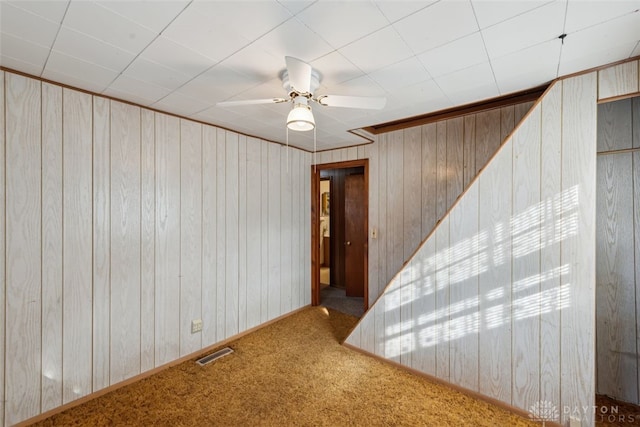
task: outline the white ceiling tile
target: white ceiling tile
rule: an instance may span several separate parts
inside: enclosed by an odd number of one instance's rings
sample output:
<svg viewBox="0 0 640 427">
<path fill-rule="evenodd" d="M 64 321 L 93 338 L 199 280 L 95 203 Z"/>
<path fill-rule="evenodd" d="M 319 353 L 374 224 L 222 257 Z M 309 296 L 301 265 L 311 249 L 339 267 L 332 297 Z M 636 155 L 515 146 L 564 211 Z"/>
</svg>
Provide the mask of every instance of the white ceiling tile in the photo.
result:
<svg viewBox="0 0 640 427">
<path fill-rule="evenodd" d="M 120 75 L 116 79 L 103 93 L 108 95 L 115 96 L 114 93 L 125 94 L 124 99 L 134 102 L 142 103 L 145 105 L 149 105 L 163 98 L 170 93 L 170 90 L 165 88 L 154 85 L 146 81 L 137 79 L 124 75 Z M 137 101 L 128 98 L 129 96 L 137 98 Z"/>
<path fill-rule="evenodd" d="M 4 53 L 0 53 L 0 65 L 9 69 L 20 71 L 29 74 L 36 76 L 40 76 L 42 69 L 42 65 L 38 64 L 34 64 L 27 62 L 23 61 L 19 59 L 4 55 Z"/>
<path fill-rule="evenodd" d="M 36 0 L 20 1 L 16 1 L 2 2 L 4 3 L 8 3 L 19 8 L 23 9 L 54 22 L 61 23 L 70 0 L 46 0 L 44 1 Z"/>
<path fill-rule="evenodd" d="M 110 10 L 157 33 L 164 29 L 190 2 L 187 0 L 180 0 L 182 1 L 170 0 L 157 1 L 149 0 L 108 0 L 96 2 L 101 6 Z"/>
<path fill-rule="evenodd" d="M 494 0 L 471 0 L 480 28 L 483 29 L 493 25 L 512 18 L 557 0 L 520 0 L 516 1 Z M 563 2 L 566 0 L 560 0 Z"/>
<path fill-rule="evenodd" d="M 235 111 L 231 111 L 227 109 L 222 109 L 215 107 L 210 108 L 199 112 L 191 116 L 195 119 L 203 121 L 209 123 L 223 123 L 230 122 L 245 116 L 243 114 Z"/>
<path fill-rule="evenodd" d="M 284 56 L 274 55 L 266 51 L 255 44 L 251 44 L 230 56 L 220 63 L 222 65 L 237 73 L 241 74 L 244 78 L 250 78 L 254 80 L 254 85 L 278 77 L 285 68 L 285 61 Z"/>
<path fill-rule="evenodd" d="M 602 23 L 611 19 L 636 11 L 640 8 L 640 0 L 633 0 L 625 1 L 621 0 L 607 1 L 568 0 L 565 32 L 569 34 L 593 25 Z"/>
<path fill-rule="evenodd" d="M 549 82 L 557 77 L 557 72 L 560 55 L 560 50 L 562 45 L 560 40 L 556 39 L 495 59 L 491 61 L 492 66 L 500 92 L 504 94 L 538 86 Z"/>
<path fill-rule="evenodd" d="M 193 77 L 201 73 L 215 64 L 215 61 L 202 55 L 163 36 L 159 36 L 141 53 L 139 57 L 161 65 L 178 72 L 187 76 Z"/>
<path fill-rule="evenodd" d="M 640 37 L 640 13 L 626 15 L 568 35 L 564 40 L 561 53 L 560 76 L 570 73 L 605 64 L 630 57 Z"/>
<path fill-rule="evenodd" d="M 490 58 L 496 58 L 556 38 L 562 34 L 565 14 L 565 2 L 553 2 L 486 29 L 482 30 L 486 48 Z"/>
<path fill-rule="evenodd" d="M 344 47 L 338 51 L 347 58 L 364 72 L 368 73 L 403 60 L 413 55 L 411 50 L 404 41 L 392 27 L 387 27 Z"/>
<path fill-rule="evenodd" d="M 289 10 L 291 14 L 296 14 L 302 11 L 317 1 L 318 0 L 275 0 Z"/>
<path fill-rule="evenodd" d="M 21 38 L 29 42 L 49 47 L 53 44 L 59 25 L 56 23 L 27 11 L 16 7 L 12 4 L 0 1 L 0 26 L 2 33 L 13 35 L 14 37 Z"/>
<path fill-rule="evenodd" d="M 156 33 L 105 8 L 95 3 L 84 1 L 75 1 L 70 3 L 67 13 L 64 20 L 64 25 L 115 46 L 133 53 L 137 54 L 145 47 L 156 37 Z"/>
<path fill-rule="evenodd" d="M 147 81 L 155 85 L 163 87 L 172 90 L 176 89 L 188 81 L 191 78 L 179 72 L 165 67 L 161 65 L 141 58 L 136 58 L 131 64 L 123 73 L 123 74 L 140 80 Z"/>
<path fill-rule="evenodd" d="M 97 92 L 101 92 L 117 77 L 118 72 L 97 65 L 56 51 L 52 51 L 46 64 L 46 67 L 43 73 L 43 77 L 56 81 L 59 81 L 51 76 L 58 75 L 68 76 L 60 83 L 73 84 L 69 82 L 71 77 L 75 80 L 82 82 L 81 88 Z"/>
<path fill-rule="evenodd" d="M 412 57 L 387 67 L 383 68 L 372 73 L 370 75 L 376 82 L 388 92 L 394 91 L 398 89 L 431 79 L 431 77 L 422 64 L 416 57 Z"/>
<path fill-rule="evenodd" d="M 73 87 L 99 94 L 105 89 L 106 84 L 93 79 L 93 75 L 88 75 L 86 78 L 77 76 L 76 74 L 72 75 L 49 70 L 48 69 L 43 72 L 42 77 L 49 80 Z"/>
<path fill-rule="evenodd" d="M 212 104 L 196 98 L 189 97 L 178 92 L 172 92 L 164 98 L 157 102 L 151 105 L 154 108 L 184 116 L 188 116 L 207 109 L 211 107 Z"/>
<path fill-rule="evenodd" d="M 441 1 L 419 11 L 393 24 L 402 37 L 416 54 L 429 50 L 467 35 L 478 31 L 478 27 L 470 1 Z"/>
<path fill-rule="evenodd" d="M 0 51 L 3 57 L 9 57 L 20 62 L 31 64 L 31 69 L 38 69 L 38 75 L 42 70 L 49 54 L 49 48 L 32 43 L 20 38 L 15 37 L 9 34 L 0 33 Z"/>
<path fill-rule="evenodd" d="M 386 96 L 386 92 L 377 82 L 367 75 L 358 77 L 333 86 L 331 91 L 331 95 L 367 96 Z"/>
<path fill-rule="evenodd" d="M 480 32 L 477 32 L 470 35 L 418 55 L 418 58 L 433 77 L 436 77 L 488 61 L 488 58 Z"/>
<path fill-rule="evenodd" d="M 212 102 L 220 102 L 245 91 L 256 85 L 254 79 L 238 73 L 223 65 L 219 64 L 190 81 L 180 88 L 180 92 L 188 96 L 205 98 Z"/>
<path fill-rule="evenodd" d="M 312 62 L 311 65 L 320 73 L 321 81 L 321 87 L 329 89 L 334 85 L 362 76 L 364 73 L 340 53 L 336 51 L 334 51 Z"/>
<path fill-rule="evenodd" d="M 458 105 L 498 96 L 499 94 L 490 65 L 488 62 L 436 78 L 435 80 L 444 93 L 454 104 Z"/>
<path fill-rule="evenodd" d="M 116 99 L 120 101 L 130 102 L 144 107 L 148 107 L 155 102 L 127 91 L 123 91 L 109 88 L 102 92 L 101 95 Z"/>
<path fill-rule="evenodd" d="M 290 13 L 287 9 L 275 2 L 228 2 L 207 1 L 193 3 L 162 33 L 167 37 L 200 53 L 214 60 L 219 61 L 246 46 L 252 41 L 276 27 L 291 17 Z"/>
<path fill-rule="evenodd" d="M 282 86 L 282 81 L 278 78 L 274 78 L 263 83 L 254 86 L 245 91 L 239 92 L 237 96 L 233 96 L 227 99 L 229 100 L 263 99 L 270 98 L 285 98 L 288 94 Z"/>
<path fill-rule="evenodd" d="M 410 15 L 436 2 L 437 1 L 408 1 L 386 0 L 382 0 L 378 1 L 375 1 L 375 3 L 390 22 L 394 22 Z"/>
<path fill-rule="evenodd" d="M 358 39 L 389 25 L 388 21 L 374 3 L 361 1 L 355 2 L 334 2 L 320 1 L 296 15 L 302 22 L 322 37 L 335 48 L 341 47 Z"/>
<path fill-rule="evenodd" d="M 53 49 L 68 55 L 80 58 L 86 61 L 117 71 L 122 71 L 136 56 L 131 53 L 74 30 L 67 27 L 62 27 L 56 39 Z"/>
<path fill-rule="evenodd" d="M 433 79 L 410 86 L 406 87 L 389 94 L 386 107 L 383 112 L 384 116 L 376 120 L 373 124 L 395 120 L 439 110 L 445 108 L 451 107 L 452 103 L 445 95 L 441 89 Z"/>
<path fill-rule="evenodd" d="M 302 60 L 308 62 L 325 55 L 334 50 L 328 43 L 302 23 L 296 19 L 292 18 L 276 28 L 255 42 L 256 46 L 276 56 L 282 57 L 284 62 L 284 56 L 292 56 Z"/>
<path fill-rule="evenodd" d="M 640 40 L 636 45 L 634 50 L 630 56 L 632 57 L 639 56 L 640 56 Z"/>
</svg>

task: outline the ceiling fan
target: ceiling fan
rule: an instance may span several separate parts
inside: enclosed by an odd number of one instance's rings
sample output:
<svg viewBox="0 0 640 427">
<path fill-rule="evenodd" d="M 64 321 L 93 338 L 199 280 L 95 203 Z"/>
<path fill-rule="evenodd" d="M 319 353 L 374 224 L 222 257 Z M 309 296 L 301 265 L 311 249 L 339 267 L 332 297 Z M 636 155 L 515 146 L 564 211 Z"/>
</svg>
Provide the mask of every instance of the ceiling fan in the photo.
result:
<svg viewBox="0 0 640 427">
<path fill-rule="evenodd" d="M 319 87 L 320 79 L 320 74 L 307 63 L 294 57 L 285 56 L 286 69 L 281 76 L 283 88 L 287 91 L 288 97 L 218 102 L 216 106 L 228 107 L 248 105 L 265 104 L 292 102 L 293 106 L 287 117 L 287 127 L 292 130 L 301 131 L 308 131 L 315 128 L 315 122 L 309 101 L 315 102 L 323 106 L 368 109 L 382 109 L 386 103 L 386 97 L 366 97 L 331 95 L 315 95 L 315 90 Z"/>
</svg>

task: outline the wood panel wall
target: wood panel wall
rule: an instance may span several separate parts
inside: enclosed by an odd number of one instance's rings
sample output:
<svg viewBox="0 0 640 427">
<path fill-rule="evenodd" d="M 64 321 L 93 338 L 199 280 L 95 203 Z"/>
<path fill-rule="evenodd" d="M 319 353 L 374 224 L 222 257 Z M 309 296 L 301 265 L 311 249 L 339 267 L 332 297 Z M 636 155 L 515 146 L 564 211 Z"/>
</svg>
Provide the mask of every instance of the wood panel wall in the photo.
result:
<svg viewBox="0 0 640 427">
<path fill-rule="evenodd" d="M 0 313 L 0 424 L 11 425 L 199 350 L 310 303 L 310 209 L 310 154 L 223 130 L 7 72 L 0 72 Z M 204 331 L 192 335 L 190 330 L 193 319 L 203 319 Z"/>
<path fill-rule="evenodd" d="M 593 413 L 580 408 L 593 406 L 595 394 L 594 382 L 595 248 L 595 206 L 597 73 L 590 73 L 555 83 L 529 113 L 436 227 L 415 254 L 392 279 L 380 298 L 366 314 L 347 340 L 349 344 L 526 411 L 539 401 L 550 401 L 558 408 L 569 407 L 569 412 L 560 411 L 561 423 L 568 423 L 570 417 L 581 418 L 583 427 L 594 425 Z M 475 139 L 498 132 L 487 124 L 489 112 L 475 117 Z M 490 156 L 484 148 L 475 150 L 475 163 Z M 512 123 L 509 116 L 493 112 L 494 121 Z"/>
<path fill-rule="evenodd" d="M 430 232 L 499 147 L 534 103 L 526 102 L 416 127 L 378 135 L 376 143 L 364 146 L 322 152 L 315 155 L 315 163 L 320 164 L 359 159 L 368 157 L 370 161 L 369 194 L 369 227 L 377 229 L 377 239 L 369 239 L 369 305 L 373 304 L 384 288 Z"/>
<path fill-rule="evenodd" d="M 639 344 L 637 332 L 640 328 L 637 300 L 640 289 L 640 249 L 638 237 L 640 226 L 638 191 L 640 180 L 640 165 L 637 151 L 616 152 L 640 147 L 640 96 L 598 105 L 597 213 L 596 256 L 596 330 L 597 392 L 623 401 L 640 404 L 640 384 L 638 376 L 638 352 Z"/>
</svg>

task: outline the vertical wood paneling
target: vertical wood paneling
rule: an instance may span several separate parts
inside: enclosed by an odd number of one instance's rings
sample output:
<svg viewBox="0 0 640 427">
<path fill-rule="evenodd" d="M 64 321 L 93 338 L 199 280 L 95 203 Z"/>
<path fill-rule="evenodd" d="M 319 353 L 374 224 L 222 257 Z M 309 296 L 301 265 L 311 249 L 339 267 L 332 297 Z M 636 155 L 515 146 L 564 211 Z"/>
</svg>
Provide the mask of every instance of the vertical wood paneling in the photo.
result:
<svg viewBox="0 0 640 427">
<path fill-rule="evenodd" d="M 593 244 L 584 242 L 595 242 L 596 107 L 597 73 L 591 73 L 563 81 L 562 132 L 562 192 L 567 195 L 563 199 L 563 219 L 575 218 L 576 233 L 564 239 L 561 248 L 561 264 L 569 263 L 570 272 L 562 277 L 561 285 L 571 286 L 571 291 L 562 310 L 561 363 L 562 380 L 561 387 L 562 405 L 577 407 L 594 404 L 595 390 L 593 381 L 595 340 L 593 328 L 595 321 L 595 249 Z M 587 414 L 583 425 L 593 426 L 593 414 Z M 571 207 L 575 207 L 572 212 L 567 211 Z M 564 415 L 562 422 L 568 421 Z"/>
<path fill-rule="evenodd" d="M 501 122 L 500 129 L 501 127 L 500 136 L 500 141 L 504 141 L 509 134 L 513 130 L 515 125 L 514 123 L 515 119 L 514 112 L 514 104 L 509 106 L 503 107 L 500 109 L 501 117 Z"/>
<path fill-rule="evenodd" d="M 246 206 L 247 210 L 246 216 L 247 260 L 247 328 L 252 328 L 261 323 L 262 293 L 261 285 L 264 281 L 262 274 L 262 263 L 264 263 L 261 253 L 262 244 L 261 240 L 262 218 L 265 206 L 261 205 L 262 199 L 261 173 L 262 161 L 261 153 L 263 144 L 259 140 L 249 137 L 247 141 L 247 158 L 246 162 L 247 184 Z"/>
<path fill-rule="evenodd" d="M 475 131 L 475 115 L 468 115 L 464 117 L 463 151 L 463 188 L 466 188 L 476 174 L 475 143 L 476 138 Z"/>
<path fill-rule="evenodd" d="M 156 152 L 156 246 L 155 269 L 156 273 L 155 314 L 155 335 L 156 349 L 155 361 L 156 367 L 179 358 L 180 326 L 179 310 L 180 306 L 180 193 L 180 128 L 179 119 L 158 112 L 155 116 Z"/>
<path fill-rule="evenodd" d="M 531 102 L 527 102 L 514 105 L 514 124 L 517 125 L 527 113 L 530 110 L 534 103 L 533 101 L 529 101 Z"/>
<path fill-rule="evenodd" d="M 303 216 L 304 220 L 303 234 L 305 239 L 303 247 L 307 248 L 311 248 L 311 190 L 311 172 L 310 174 L 311 159 L 310 155 L 305 155 L 306 159 L 302 182 L 306 182 L 306 188 L 304 192 L 304 200 L 303 204 L 304 208 Z M 311 258 L 307 255 L 306 261 L 303 263 L 305 272 L 304 283 L 303 287 L 304 291 L 304 304 L 311 304 Z M 306 254 L 310 254 L 308 250 Z"/>
<path fill-rule="evenodd" d="M 6 309 L 5 313 L 6 329 L 6 343 L 5 398 L 6 412 L 5 423 L 10 425 L 40 413 L 41 404 L 41 215 L 41 178 L 40 174 L 41 160 L 41 85 L 39 81 L 11 74 L 6 74 L 6 224 Z"/>
<path fill-rule="evenodd" d="M 635 267 L 635 283 L 636 305 L 636 354 L 640 354 L 640 316 L 637 314 L 640 314 L 640 290 L 640 152 L 633 152 L 633 172 L 634 204 L 634 229 Z M 640 404 L 640 366 L 639 366 L 637 378 L 639 400 L 635 404 Z"/>
<path fill-rule="evenodd" d="M 99 390 L 110 385 L 110 316 L 111 304 L 110 273 L 111 269 L 110 248 L 111 188 L 110 190 L 111 176 L 110 163 L 111 157 L 110 140 L 111 103 L 107 98 L 94 97 L 93 104 L 93 390 Z"/>
<path fill-rule="evenodd" d="M 633 192 L 632 152 L 612 155 L 599 156 L 597 160 L 597 182 L 596 245 L 597 249 L 596 282 L 597 388 L 597 392 L 628 402 L 638 402 L 636 342 L 636 320 L 634 248 L 633 197 L 629 197 Z"/>
<path fill-rule="evenodd" d="M 480 327 L 479 362 L 479 393 L 506 402 L 511 402 L 511 387 L 512 381 L 511 362 L 512 358 L 511 299 L 511 282 L 512 278 L 511 259 L 511 244 L 509 230 L 512 213 L 512 161 L 513 143 L 509 140 L 479 177 L 479 225 L 480 235 L 486 236 L 486 250 L 485 267 L 480 269 L 479 276 L 480 311 L 482 315 Z"/>
<path fill-rule="evenodd" d="M 561 126 L 562 82 L 558 82 L 548 91 L 541 104 L 541 171 L 540 175 L 541 217 L 541 253 L 540 257 L 541 275 L 540 289 L 542 298 L 541 307 L 540 342 L 540 400 L 554 403 L 557 407 L 560 403 L 560 310 L 558 297 L 561 293 L 559 271 L 561 270 L 560 255 L 561 234 L 559 230 L 561 221 Z"/>
<path fill-rule="evenodd" d="M 154 339 L 155 311 L 155 131 L 154 112 L 142 108 L 141 113 L 141 320 L 141 372 L 147 371 L 155 367 L 155 343 Z"/>
<path fill-rule="evenodd" d="M 462 117 L 447 120 L 447 143 L 446 166 L 447 198 L 447 208 L 451 206 L 462 192 L 463 188 L 463 146 L 464 122 Z"/>
<path fill-rule="evenodd" d="M 226 133 L 225 166 L 226 170 L 225 193 L 226 221 L 225 227 L 226 229 L 226 269 L 225 274 L 226 300 L 225 304 L 226 316 L 225 332 L 227 337 L 238 334 L 239 302 L 238 251 L 239 251 L 238 220 L 238 215 L 239 197 L 238 190 L 239 186 L 238 175 L 238 147 L 239 135 L 228 130 Z"/>
<path fill-rule="evenodd" d="M 628 94 L 638 92 L 639 88 L 639 82 L 638 61 L 632 61 L 603 69 L 598 71 L 598 99 L 604 99 Z"/>
<path fill-rule="evenodd" d="M 92 128 L 92 96 L 71 90 L 63 89 L 63 327 L 63 404 L 92 392 L 92 312 Z"/>
<path fill-rule="evenodd" d="M 476 122 L 475 133 L 476 137 L 475 144 L 476 151 L 475 153 L 476 167 L 475 174 L 477 174 L 485 165 L 500 144 L 501 127 L 496 124 L 501 123 L 501 113 L 499 109 L 494 109 L 476 114 Z"/>
<path fill-rule="evenodd" d="M 416 256 L 415 269 L 415 298 L 412 302 L 413 319 L 418 318 L 415 334 L 415 348 L 410 361 L 410 366 L 415 369 L 436 376 L 436 345 L 438 341 L 438 323 L 436 307 L 436 246 L 434 238 L 429 238 L 420 250 L 420 254 Z M 363 328 L 363 339 L 366 332 Z"/>
<path fill-rule="evenodd" d="M 269 181 L 269 144 L 261 143 L 260 163 L 261 165 L 261 190 L 260 194 L 262 211 L 260 233 L 261 231 L 261 270 L 260 274 L 261 278 L 261 300 L 260 321 L 263 322 L 269 320 L 269 199 L 270 192 Z"/>
<path fill-rule="evenodd" d="M 530 350 L 540 346 L 540 220 L 540 151 L 541 137 L 540 108 L 536 107 L 528 119 L 513 135 L 513 217 L 511 221 L 512 265 L 512 283 L 513 379 L 512 403 L 519 407 L 526 407 L 528 402 L 535 402 L 539 400 L 539 353 Z"/>
<path fill-rule="evenodd" d="M 437 125 L 433 123 L 422 127 L 422 137 L 421 144 L 422 164 L 421 166 L 422 180 L 421 186 L 422 190 L 422 217 L 421 238 L 427 236 L 434 227 L 437 219 L 436 213 L 437 191 L 437 170 L 436 166 L 437 162 L 437 141 L 436 137 L 437 133 L 436 129 Z"/>
<path fill-rule="evenodd" d="M 281 170 L 279 191 L 281 192 L 281 210 L 280 214 L 281 220 L 280 245 L 281 284 L 280 289 L 280 312 L 287 312 L 291 310 L 292 281 L 291 260 L 292 253 L 291 248 L 292 231 L 291 227 L 292 211 L 291 205 L 292 199 L 292 182 L 291 153 L 289 148 L 283 147 L 281 150 Z"/>
<path fill-rule="evenodd" d="M 301 256 L 303 250 L 299 232 L 302 228 L 301 217 L 302 204 L 301 183 L 302 179 L 300 166 L 302 154 L 300 150 L 292 150 L 290 154 L 291 158 L 290 163 L 290 167 L 291 173 L 290 177 L 291 181 L 290 185 L 291 189 L 291 215 L 290 238 L 291 244 L 290 251 L 291 261 L 289 265 L 291 269 L 291 310 L 301 307 L 301 297 L 300 299 L 301 286 L 309 284 L 303 284 L 301 269 L 297 267 L 303 262 Z"/>
<path fill-rule="evenodd" d="M 368 269 L 368 285 L 369 289 L 368 298 L 369 307 L 372 306 L 375 300 L 380 293 L 378 289 L 380 278 L 379 250 L 380 246 L 379 233 L 379 183 L 380 176 L 379 155 L 379 144 L 374 144 L 370 146 L 369 155 L 369 220 L 369 231 L 368 246 L 369 250 Z M 362 343 L 373 351 L 374 342 L 368 342 Z M 374 239 L 371 233 L 373 229 L 376 229 L 376 236 Z M 368 334 L 367 337 L 373 338 L 373 334 Z"/>
<path fill-rule="evenodd" d="M 412 304 L 415 294 L 415 286 L 414 282 L 417 278 L 415 273 L 416 267 L 416 263 L 409 262 L 400 274 L 401 286 L 399 290 L 399 308 L 400 312 L 399 335 L 399 351 L 400 355 L 399 362 L 406 366 L 410 366 L 412 359 L 412 354 L 415 347 L 415 328 L 416 326 L 412 320 L 413 316 Z"/>
<path fill-rule="evenodd" d="M 388 238 L 387 219 L 387 179 L 388 175 L 387 160 L 388 135 L 381 135 L 379 141 L 379 199 L 378 210 L 379 214 L 378 231 L 378 263 L 379 271 L 377 291 L 376 295 L 380 295 L 389 281 L 387 269 L 387 243 Z M 384 351 L 384 318 L 383 305 L 380 305 L 375 313 L 375 330 L 380 332 L 375 334 L 375 346 L 376 354 L 382 355 Z"/>
<path fill-rule="evenodd" d="M 198 350 L 202 347 L 202 333 L 191 333 L 191 321 L 202 318 L 202 196 L 202 125 L 182 119 L 180 123 L 180 160 L 181 164 L 180 189 L 180 258 L 181 262 L 180 273 L 180 355 L 184 356 Z"/>
<path fill-rule="evenodd" d="M 633 139 L 632 143 L 634 148 L 640 147 L 640 96 L 632 98 L 632 127 Z"/>
<path fill-rule="evenodd" d="M 387 200 L 388 209 L 392 210 L 394 214 L 387 216 L 387 250 L 388 274 L 396 275 L 405 260 L 403 239 L 404 233 L 404 189 L 402 186 L 404 151 L 402 139 L 403 134 L 402 130 L 389 134 L 387 150 Z"/>
<path fill-rule="evenodd" d="M 111 106 L 111 322 L 110 337 L 111 341 L 110 378 L 111 385 L 140 373 L 140 343 L 141 241 L 141 157 L 141 131 L 140 108 L 128 104 L 112 101 Z"/>
<path fill-rule="evenodd" d="M 436 126 L 437 155 L 436 166 L 437 171 L 436 196 L 436 215 L 437 221 L 441 219 L 445 213 L 448 207 L 447 202 L 447 146 L 447 128 L 446 121 L 439 121 Z"/>
<path fill-rule="evenodd" d="M 449 279 L 450 257 L 449 235 L 450 217 L 446 216 L 441 221 L 435 232 L 436 252 L 436 303 L 437 328 L 436 349 L 436 376 L 446 381 L 450 380 L 450 284 Z"/>
<path fill-rule="evenodd" d="M 218 128 L 216 139 L 216 187 L 216 225 L 217 229 L 216 233 L 217 237 L 216 258 L 216 289 L 217 293 L 216 300 L 217 304 L 216 309 L 217 316 L 216 320 L 217 330 L 216 334 L 217 340 L 222 340 L 229 336 L 226 331 L 227 322 L 226 309 L 227 300 L 226 297 L 226 258 L 227 254 L 226 241 L 227 236 L 226 225 L 227 218 L 226 203 L 221 202 L 226 200 L 226 131 Z"/>
<path fill-rule="evenodd" d="M 6 224 L 5 219 L 5 193 L 5 147 L 5 72 L 0 70 L 0 383 L 5 384 L 5 350 L 6 352 L 5 339 L 6 336 L 5 329 L 6 302 L 5 297 L 6 286 L 5 251 L 6 243 L 5 228 Z M 0 389 L 0 425 L 4 425 L 5 409 L 5 388 L 3 385 Z"/>
<path fill-rule="evenodd" d="M 402 335 L 401 314 L 401 298 L 402 278 L 400 275 L 396 275 L 389 284 L 383 297 L 384 305 L 384 329 L 385 333 L 384 340 L 384 357 L 393 361 L 400 363 L 401 357 L 401 339 Z"/>
<path fill-rule="evenodd" d="M 450 215 L 450 270 L 449 274 L 450 302 L 450 369 L 451 381 L 468 389 L 477 391 L 479 377 L 478 364 L 478 338 L 479 316 L 478 273 L 479 263 L 484 262 L 479 251 L 480 237 L 478 233 L 478 220 L 479 186 L 475 182 L 467 191 L 464 198 L 453 208 Z M 482 246 L 486 246 L 486 241 L 482 238 Z"/>
<path fill-rule="evenodd" d="M 281 212 L 281 195 L 280 191 L 281 179 L 281 148 L 274 144 L 270 144 L 268 148 L 268 189 L 268 249 L 268 319 L 272 319 L 278 316 L 280 309 L 280 288 L 282 275 L 281 270 L 281 247 L 280 234 L 282 225 Z"/>
<path fill-rule="evenodd" d="M 247 252 L 247 158 L 247 137 L 241 134 L 238 139 L 238 331 L 246 330 L 247 320 L 247 271 L 248 267 Z"/>
<path fill-rule="evenodd" d="M 42 407 L 43 412 L 62 405 L 62 262 L 62 103 L 62 88 L 48 83 L 42 83 L 42 234 Z"/>
<path fill-rule="evenodd" d="M 216 156 L 217 152 L 217 129 L 210 126 L 203 126 L 202 165 L 203 194 L 202 207 L 202 252 L 202 318 L 203 322 L 202 341 L 203 348 L 218 342 L 217 333 L 217 245 L 217 188 Z"/>
<path fill-rule="evenodd" d="M 632 112 L 631 105 L 632 99 L 626 99 L 598 105 L 597 128 L 597 148 L 598 152 L 602 152 L 616 150 L 631 148 L 633 144 L 632 139 Z"/>
<path fill-rule="evenodd" d="M 422 192 L 422 179 L 421 130 L 420 126 L 403 131 L 404 142 L 403 146 L 404 150 L 403 159 L 403 180 L 402 185 L 404 194 L 403 213 L 404 217 L 403 222 L 403 241 L 404 245 L 403 256 L 403 261 L 407 259 L 418 247 L 423 237 L 421 232 L 422 214 L 422 202 L 421 198 Z"/>
</svg>

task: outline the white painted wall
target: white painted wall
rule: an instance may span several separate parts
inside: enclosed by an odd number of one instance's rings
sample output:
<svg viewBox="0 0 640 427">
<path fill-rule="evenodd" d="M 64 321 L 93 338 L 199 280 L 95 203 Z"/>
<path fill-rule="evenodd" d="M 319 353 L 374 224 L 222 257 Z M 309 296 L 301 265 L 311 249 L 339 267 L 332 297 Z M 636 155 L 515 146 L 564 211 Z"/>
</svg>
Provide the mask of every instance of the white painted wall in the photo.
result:
<svg viewBox="0 0 640 427">
<path fill-rule="evenodd" d="M 279 145 L 6 72 L 0 72 L 0 110 L 0 150 L 0 234 L 0 274 L 0 323 L 0 351 L 0 420 L 9 426 L 199 350 L 310 303 L 310 154 L 292 148 L 288 153 Z M 203 319 L 203 332 L 190 334 L 191 319 Z"/>
</svg>

